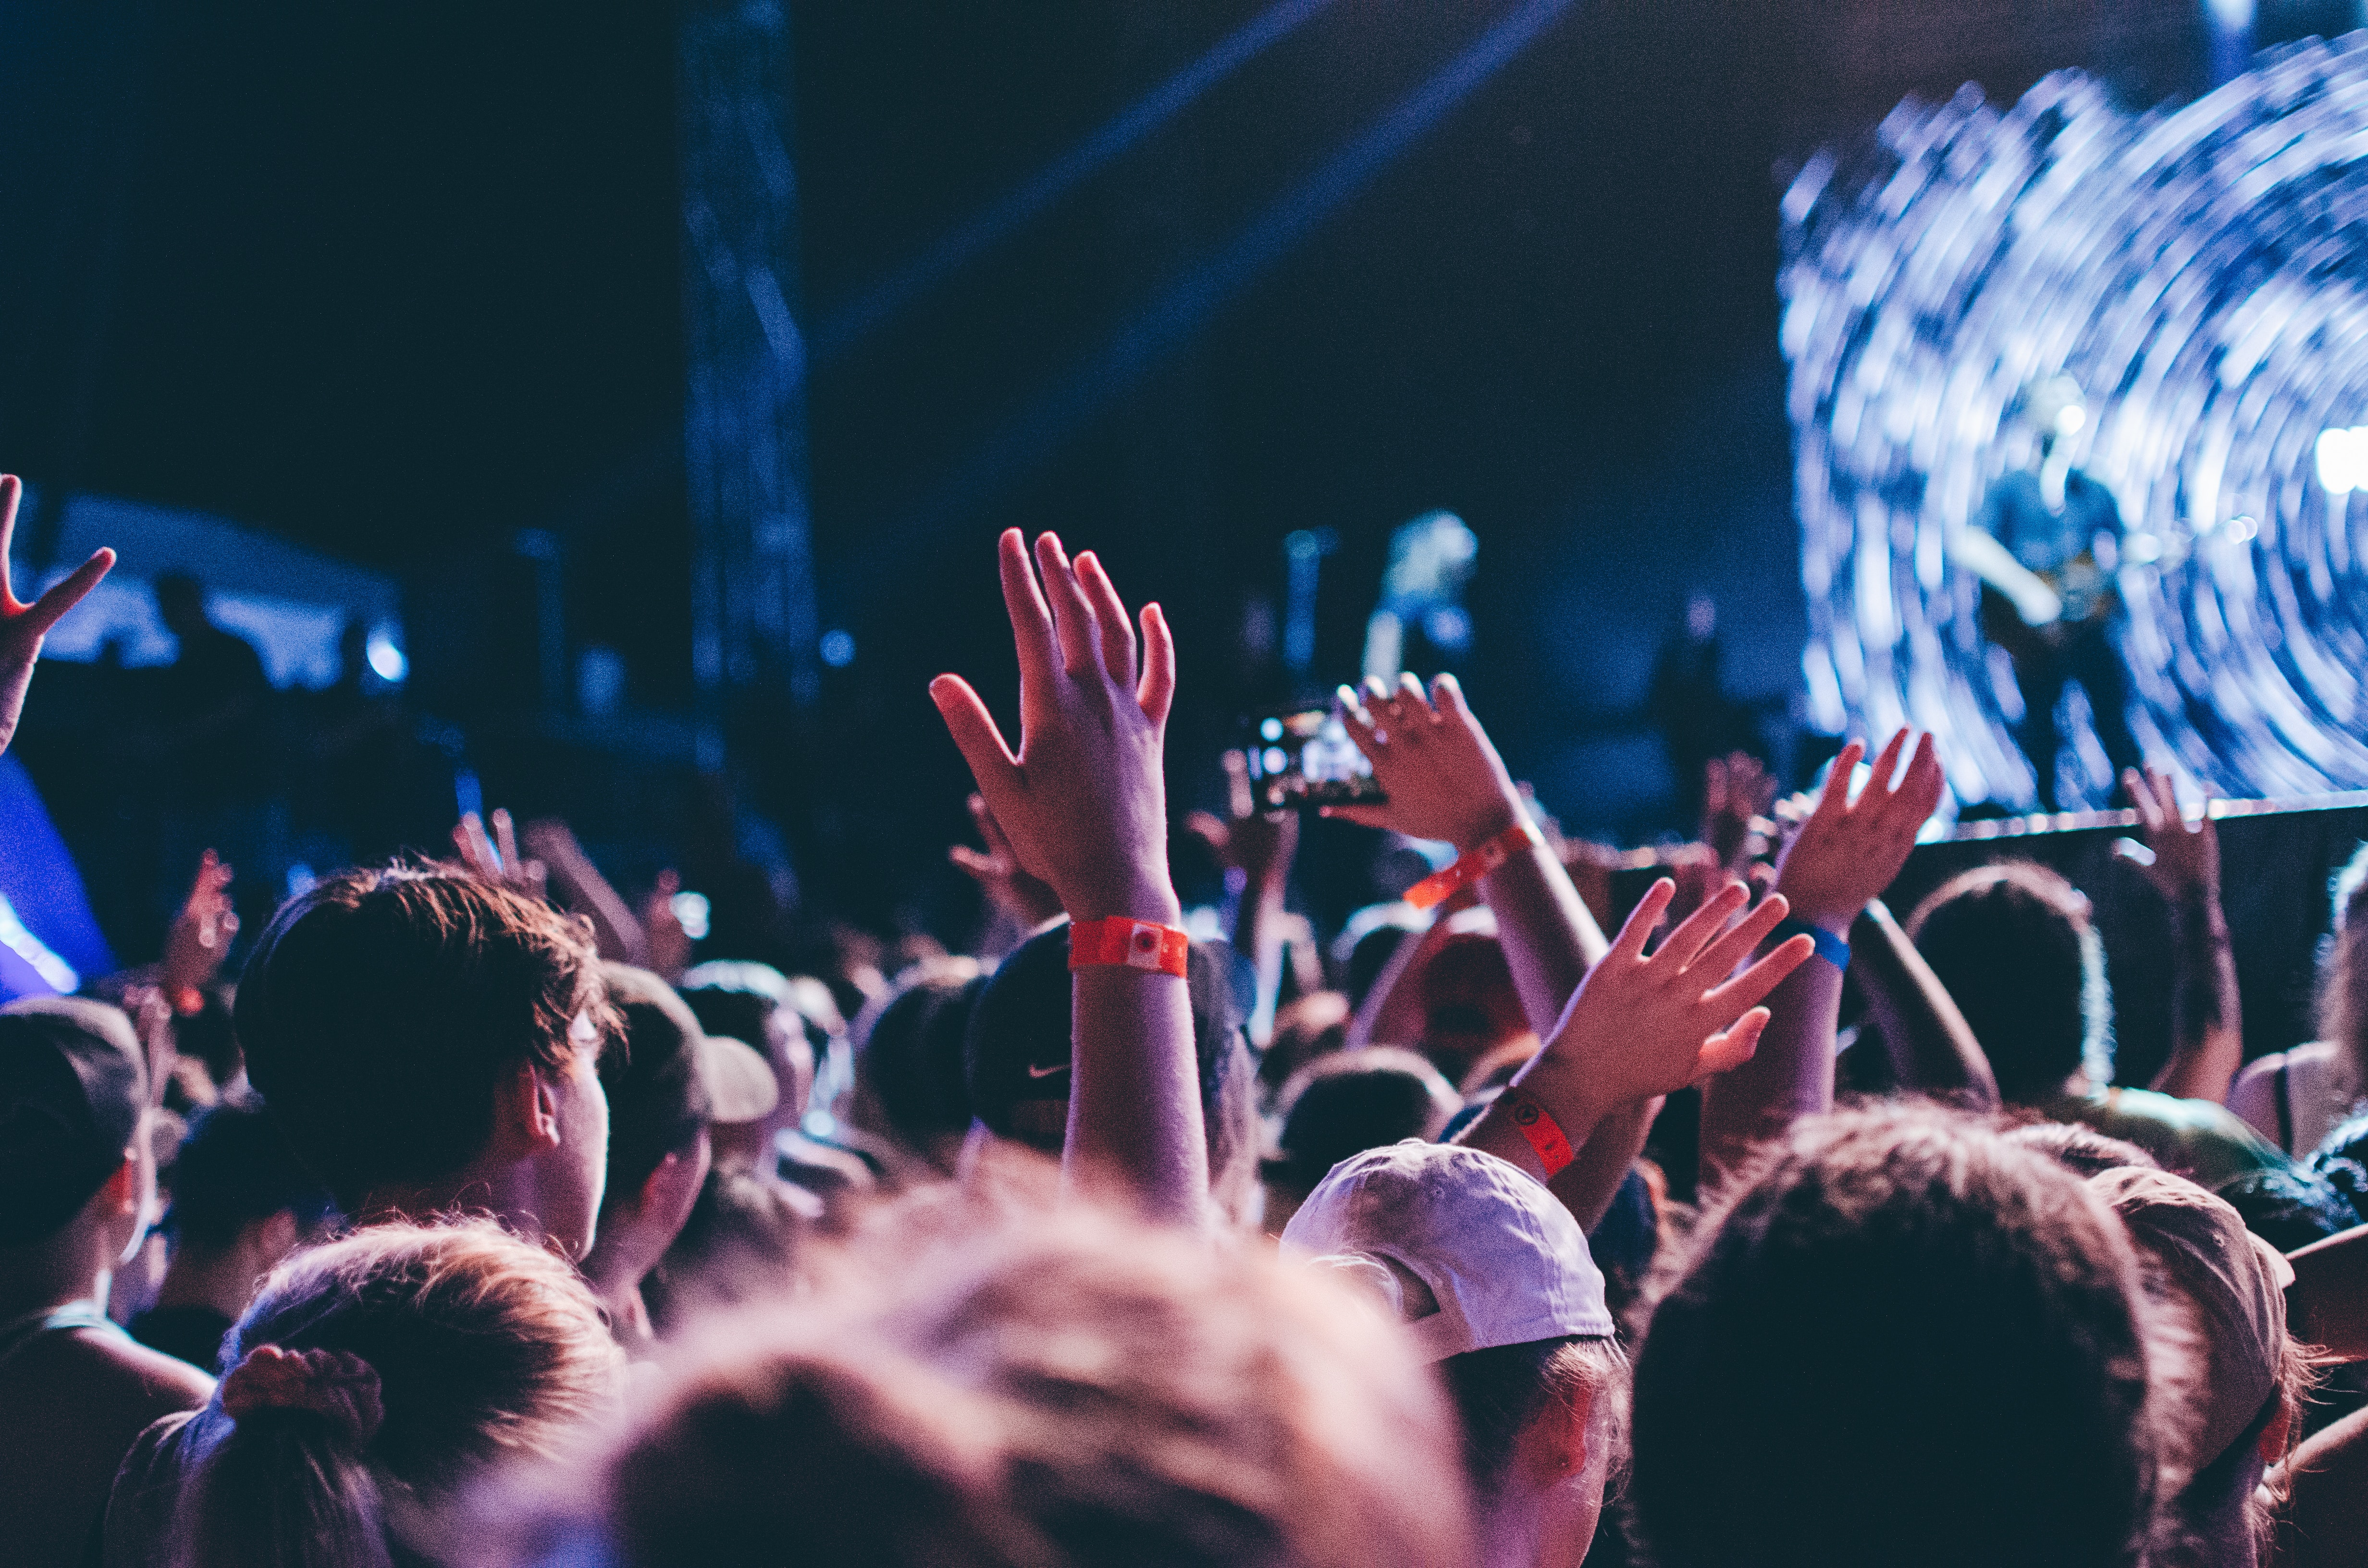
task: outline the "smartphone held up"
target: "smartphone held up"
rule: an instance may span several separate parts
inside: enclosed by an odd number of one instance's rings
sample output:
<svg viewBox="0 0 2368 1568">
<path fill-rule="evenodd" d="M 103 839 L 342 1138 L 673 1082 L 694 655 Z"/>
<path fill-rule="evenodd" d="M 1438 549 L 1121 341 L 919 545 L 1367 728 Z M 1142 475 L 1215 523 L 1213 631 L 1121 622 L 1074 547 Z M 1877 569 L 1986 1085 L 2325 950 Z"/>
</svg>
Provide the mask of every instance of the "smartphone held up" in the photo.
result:
<svg viewBox="0 0 2368 1568">
<path fill-rule="evenodd" d="M 1328 709 L 1310 709 L 1267 715 L 1256 721 L 1244 749 L 1257 808 L 1261 811 L 1314 810 L 1330 806 L 1379 803 L 1387 798 L 1372 773 L 1371 764 L 1349 734 L 1338 713 Z"/>
</svg>

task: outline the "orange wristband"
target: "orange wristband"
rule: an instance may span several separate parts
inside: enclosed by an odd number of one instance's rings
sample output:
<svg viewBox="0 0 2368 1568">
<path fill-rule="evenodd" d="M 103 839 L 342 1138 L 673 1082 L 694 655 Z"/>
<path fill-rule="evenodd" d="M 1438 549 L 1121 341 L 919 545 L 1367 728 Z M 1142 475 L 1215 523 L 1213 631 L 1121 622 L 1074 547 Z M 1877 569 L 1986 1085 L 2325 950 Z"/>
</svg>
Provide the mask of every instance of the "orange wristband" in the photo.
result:
<svg viewBox="0 0 2368 1568">
<path fill-rule="evenodd" d="M 1125 967 L 1149 972 L 1162 972 L 1183 978 L 1188 974 L 1190 939 L 1186 932 L 1176 927 L 1122 917 L 1072 923 L 1069 967 L 1072 971 L 1092 966 Z"/>
<path fill-rule="evenodd" d="M 1404 900 L 1417 910 L 1432 909 L 1465 887 L 1499 869 L 1510 857 L 1524 847 L 1543 844 L 1543 835 L 1524 817 L 1507 829 L 1463 855 L 1450 867 L 1421 881 L 1405 893 Z"/>
<path fill-rule="evenodd" d="M 1573 1163 L 1576 1154 L 1559 1124 L 1534 1097 L 1515 1087 L 1503 1091 L 1516 1127 L 1533 1149 L 1549 1180 Z"/>
</svg>

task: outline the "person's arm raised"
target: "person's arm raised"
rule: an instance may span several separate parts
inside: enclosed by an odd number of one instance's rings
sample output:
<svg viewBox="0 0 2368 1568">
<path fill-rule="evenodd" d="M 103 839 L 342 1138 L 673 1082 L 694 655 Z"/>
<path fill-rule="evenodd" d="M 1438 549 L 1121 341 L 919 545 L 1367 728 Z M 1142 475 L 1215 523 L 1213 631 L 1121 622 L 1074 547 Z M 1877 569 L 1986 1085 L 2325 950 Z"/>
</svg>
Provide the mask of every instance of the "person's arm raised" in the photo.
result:
<svg viewBox="0 0 2368 1568">
<path fill-rule="evenodd" d="M 1257 994 L 1250 1025 L 1251 1039 L 1261 1047 L 1267 1042 L 1280 995 L 1284 957 L 1281 920 L 1300 831 L 1296 812 L 1262 813 L 1257 811 L 1245 753 L 1229 749 L 1221 759 L 1228 781 L 1229 818 L 1224 821 L 1206 812 L 1194 812 L 1186 819 L 1185 829 L 1206 845 L 1232 881 L 1240 882 L 1231 938 L 1235 950 L 1251 960 L 1257 976 Z"/>
<path fill-rule="evenodd" d="M 2001 1100 L 1992 1068 L 1960 1008 L 1880 900 L 1871 900 L 1850 933 L 1857 983 L 1900 1088 L 1945 1097 L 1969 1110 L 1997 1111 Z"/>
<path fill-rule="evenodd" d="M 1737 974 L 1736 967 L 1783 920 L 1788 909 L 1781 895 L 1745 914 L 1750 893 L 1741 883 L 1731 883 L 1678 926 L 1648 958 L 1644 946 L 1675 894 L 1675 883 L 1663 878 L 1648 890 L 1601 960 L 1590 970 L 1544 1047 L 1464 1132 L 1461 1141 L 1518 1165 L 1552 1184 L 1601 1120 L 1620 1108 L 1727 1072 L 1748 1061 L 1770 1015 L 1759 1003 L 1811 957 L 1811 938 L 1794 936 Z"/>
<path fill-rule="evenodd" d="M 1360 692 L 1343 686 L 1337 696 L 1345 725 L 1371 763 L 1388 801 L 1381 805 L 1327 808 L 1325 814 L 1452 845 L 1464 857 L 1498 846 L 1508 851 L 1478 885 L 1497 920 L 1500 940 L 1525 1014 L 1542 1040 L 1549 1037 L 1587 972 L 1609 949 L 1605 938 L 1559 860 L 1534 830 L 1515 846 L 1506 836 L 1528 823 L 1520 791 L 1452 675 L 1436 676 L 1428 694 L 1412 676 L 1403 676 L 1395 688 L 1371 679 Z"/>
<path fill-rule="evenodd" d="M 2243 1037 L 2238 984 L 2229 929 L 2221 902 L 2219 856 L 2215 826 L 2205 809 L 2192 824 L 2182 818 L 2173 780 L 2165 772 L 2125 770 L 2123 786 L 2135 802 L 2144 825 L 2145 846 L 2152 859 L 2139 862 L 2171 907 L 2175 985 L 2172 995 L 2173 1051 L 2150 1086 L 2164 1094 L 2223 1103 L 2243 1062 Z"/>
<path fill-rule="evenodd" d="M 998 543 L 1003 595 L 1013 629 L 1020 676 L 1020 745 L 1013 751 L 972 686 L 954 674 L 938 676 L 929 691 L 1022 869 L 1052 886 L 1076 928 L 1112 920 L 1172 929 L 1182 917 L 1167 864 L 1163 735 L 1176 684 L 1174 642 L 1157 605 L 1142 609 L 1140 642 L 1114 587 L 1091 552 L 1072 562 L 1052 533 L 1038 537 L 1033 570 L 1020 533 L 1012 529 Z M 1063 1170 L 1071 1186 L 1123 1191 L 1150 1214 L 1190 1225 L 1206 1224 L 1210 1210 L 1205 1138 L 1187 982 L 1171 969 L 1103 960 L 1075 968 L 1072 1088 Z"/>
<path fill-rule="evenodd" d="M 10 563 L 14 524 L 23 488 L 17 476 L 0 474 L 0 752 L 4 752 L 14 736 L 46 633 L 105 576 L 117 559 L 113 550 L 103 548 L 30 605 L 18 600 L 13 589 Z"/>
<path fill-rule="evenodd" d="M 1840 949 L 1839 963 L 1823 957 L 1796 970 L 1770 997 L 1770 1021 L 1751 1061 L 1704 1085 L 1701 1139 L 1702 1176 L 1706 1184 L 1737 1166 L 1752 1145 L 1799 1117 L 1821 1113 L 1832 1106 L 1836 1030 L 1850 932 L 1861 911 L 1895 880 L 1939 801 L 1944 780 L 1930 734 L 1923 736 L 1901 769 L 1909 732 L 1902 730 L 1885 744 L 1856 801 L 1850 800 L 1850 780 L 1865 747 L 1851 741 L 1835 760 L 1816 806 L 1778 858 L 1771 897 L 1788 902 L 1793 925 L 1822 935 L 1795 937 Z"/>
</svg>

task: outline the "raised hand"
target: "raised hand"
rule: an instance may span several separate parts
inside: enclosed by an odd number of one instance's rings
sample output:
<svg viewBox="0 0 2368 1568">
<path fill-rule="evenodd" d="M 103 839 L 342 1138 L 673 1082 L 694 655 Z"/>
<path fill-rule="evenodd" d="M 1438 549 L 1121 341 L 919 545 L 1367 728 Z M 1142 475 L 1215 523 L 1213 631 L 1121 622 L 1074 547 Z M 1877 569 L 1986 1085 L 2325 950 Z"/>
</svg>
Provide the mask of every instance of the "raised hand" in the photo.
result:
<svg viewBox="0 0 2368 1568">
<path fill-rule="evenodd" d="M 983 852 L 960 844 L 950 846 L 949 857 L 952 863 L 977 882 L 987 900 L 1024 932 L 1063 913 L 1062 902 L 1050 885 L 1023 869 L 1017 855 L 982 795 L 973 792 L 967 802 L 972 820 L 987 849 Z"/>
<path fill-rule="evenodd" d="M 1182 917 L 1167 864 L 1163 733 L 1175 687 L 1176 655 L 1170 632 L 1156 604 L 1142 610 L 1140 642 L 1110 581 L 1091 552 L 1071 561 L 1050 532 L 1037 539 L 1034 567 L 1018 529 L 998 540 L 1002 591 L 1014 632 L 1020 675 L 1021 744 L 1013 751 L 971 685 L 951 674 L 932 682 L 931 694 L 1019 866 L 1049 885 L 1076 922 L 1121 917 L 1176 927 Z M 1210 1216 L 1208 1154 L 1188 987 L 1172 973 L 1099 963 L 1072 974 L 1072 1058 L 1064 1178 L 1122 1192 L 1150 1213 L 1198 1227 Z"/>
<path fill-rule="evenodd" d="M 1428 694 L 1410 673 L 1392 687 L 1371 676 L 1360 690 L 1341 686 L 1336 698 L 1346 728 L 1369 760 L 1388 801 L 1381 805 L 1327 808 L 1322 813 L 1471 849 L 1511 826 L 1521 816 L 1522 798 L 1484 728 L 1471 711 L 1452 675 L 1435 676 Z"/>
<path fill-rule="evenodd" d="M 2167 898 L 2176 903 L 2183 897 L 2205 893 L 2216 899 L 2220 888 L 2219 858 L 2215 825 L 2205 809 L 2191 824 L 2184 819 L 2178 801 L 2175 783 L 2168 773 L 2149 766 L 2145 770 L 2124 769 L 2123 786 L 2136 806 L 2143 826 L 2143 842 L 2152 859 L 2131 856 Z"/>
<path fill-rule="evenodd" d="M 1893 735 L 1875 758 L 1869 778 L 1854 801 L 1849 798 L 1850 779 L 1866 750 L 1861 742 L 1850 742 L 1834 762 L 1816 806 L 1779 855 L 1773 886 L 1787 899 L 1798 918 L 1844 937 L 1865 906 L 1896 879 L 1915 845 L 1917 835 L 1939 804 L 1944 778 L 1930 733 L 1919 738 L 1903 773 L 1898 765 L 1911 732 L 1904 729 Z"/>
<path fill-rule="evenodd" d="M 1269 891 L 1279 896 L 1287 881 L 1300 831 L 1297 812 L 1258 813 L 1243 752 L 1230 749 L 1220 757 L 1228 780 L 1231 813 L 1227 820 L 1206 812 L 1194 812 L 1186 818 L 1185 830 L 1206 844 L 1222 868 L 1241 874 L 1246 897 L 1255 898 Z"/>
<path fill-rule="evenodd" d="M 189 995 L 211 981 L 219 971 L 240 926 L 228 892 L 233 869 L 221 861 L 213 849 L 204 850 L 191 890 L 167 936 L 158 985 L 165 998 L 176 1007 L 188 1007 Z"/>
<path fill-rule="evenodd" d="M 1736 751 L 1723 758 L 1713 758 L 1705 766 L 1705 791 L 1701 839 L 1712 848 L 1722 869 L 1736 869 L 1751 836 L 1751 822 L 1768 812 L 1775 797 L 1775 779 L 1759 761 L 1748 753 Z"/>
<path fill-rule="evenodd" d="M 104 548 L 28 606 L 16 597 L 11 580 L 10 557 L 14 524 L 23 485 L 15 475 L 0 475 L 0 752 L 13 738 L 46 632 L 97 585 L 115 562 L 115 551 Z"/>
<path fill-rule="evenodd" d="M 933 698 L 1021 869 L 1050 885 L 1073 919 L 1121 915 L 1174 925 L 1181 916 L 1166 858 L 1167 823 L 1163 771 L 1164 731 L 1175 687 L 1173 638 L 1156 604 L 1142 609 L 1140 639 L 1109 578 L 1091 551 L 1072 562 L 1051 532 L 1038 538 L 1033 570 L 1019 531 L 1012 528 L 998 542 L 1003 595 L 1012 624 L 1020 675 L 1020 744 L 1009 747 L 975 690 L 958 675 L 940 675 L 929 687 Z"/>
<path fill-rule="evenodd" d="M 496 808 L 491 814 L 491 834 L 475 812 L 466 812 L 452 831 L 452 841 L 463 863 L 482 878 L 507 885 L 536 898 L 544 896 L 548 875 L 544 861 L 526 858 L 520 853 L 511 815 L 506 809 Z"/>
<path fill-rule="evenodd" d="M 1786 900 L 1775 894 L 1745 914 L 1750 894 L 1741 883 L 1730 883 L 1675 928 L 1648 957 L 1644 946 L 1676 894 L 1675 883 L 1662 878 L 1641 899 L 1607 953 L 1588 972 L 1549 1040 L 1512 1083 L 1543 1103 L 1576 1146 L 1600 1119 L 1625 1104 L 1667 1093 L 1734 1068 L 1750 1058 L 1770 1015 L 1759 1003 L 1815 951 L 1810 937 L 1794 936 L 1738 973 L 1736 969 L 1787 915 Z M 1510 1111 L 1490 1108 L 1466 1140 L 1536 1170 L 1536 1157 L 1512 1125 Z"/>
<path fill-rule="evenodd" d="M 670 983 L 677 983 L 689 967 L 696 943 L 676 909 L 674 900 L 680 891 L 680 876 L 671 869 L 659 871 L 639 917 L 646 968 Z"/>
<path fill-rule="evenodd" d="M 2173 941 L 2172 1052 L 2150 1086 L 2173 1095 L 2224 1103 L 2243 1058 L 2240 996 L 2230 934 L 2220 899 L 2219 853 L 2214 824 L 2205 807 L 2192 824 L 2183 820 L 2172 778 L 2151 766 L 2143 772 L 2125 770 L 2123 784 L 2135 801 L 2144 826 L 2145 852 L 2134 853 L 2124 841 L 2116 851 L 2139 863 L 2171 907 Z"/>
<path fill-rule="evenodd" d="M 1746 912 L 1750 893 L 1741 883 L 1730 883 L 1676 927 L 1648 957 L 1643 946 L 1676 893 L 1675 883 L 1661 878 L 1646 893 L 1577 993 L 1540 1060 L 1586 1079 L 1585 1094 L 1607 1109 L 1637 1098 L 1664 1094 L 1730 1069 L 1749 1058 L 1769 1015 L 1757 1005 L 1815 950 L 1807 937 L 1792 937 L 1738 974 L 1736 969 L 1785 917 L 1790 907 L 1780 894 Z"/>
</svg>

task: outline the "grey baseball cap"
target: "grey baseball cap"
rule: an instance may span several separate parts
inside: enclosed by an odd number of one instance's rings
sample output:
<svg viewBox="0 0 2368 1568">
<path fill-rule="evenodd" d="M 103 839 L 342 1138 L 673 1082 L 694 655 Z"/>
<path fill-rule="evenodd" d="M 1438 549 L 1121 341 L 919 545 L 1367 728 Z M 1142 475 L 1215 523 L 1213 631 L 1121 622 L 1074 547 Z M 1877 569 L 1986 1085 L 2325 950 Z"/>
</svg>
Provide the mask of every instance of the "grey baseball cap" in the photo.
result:
<svg viewBox="0 0 2368 1568">
<path fill-rule="evenodd" d="M 1281 1239 L 1284 1253 L 1324 1265 L 1374 1290 L 1406 1324 L 1429 1359 L 1436 1360 L 1470 1351 L 1568 1336 L 1609 1337 L 1616 1332 L 1600 1275 L 1577 1221 L 1542 1184 L 1505 1160 L 1469 1147 L 1410 1140 L 1352 1156 L 1333 1168 L 1288 1223 Z"/>
</svg>

